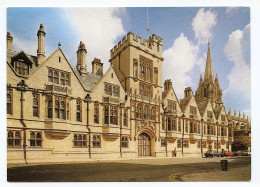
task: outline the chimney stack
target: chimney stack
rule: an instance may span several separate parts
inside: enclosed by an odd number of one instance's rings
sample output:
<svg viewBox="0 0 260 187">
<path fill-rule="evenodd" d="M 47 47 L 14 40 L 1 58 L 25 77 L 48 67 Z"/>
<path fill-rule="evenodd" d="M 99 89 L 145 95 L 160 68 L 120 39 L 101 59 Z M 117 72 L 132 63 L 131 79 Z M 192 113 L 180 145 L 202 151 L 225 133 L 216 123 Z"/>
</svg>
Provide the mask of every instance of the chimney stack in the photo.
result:
<svg viewBox="0 0 260 187">
<path fill-rule="evenodd" d="M 12 44 L 13 38 L 10 33 L 11 32 L 7 32 L 7 50 L 12 50 Z"/>
<path fill-rule="evenodd" d="M 45 37 L 46 33 L 45 33 L 43 24 L 40 24 L 40 27 L 37 33 L 38 39 L 38 43 L 37 58 L 37 64 L 40 65 L 45 59 Z"/>
<path fill-rule="evenodd" d="M 185 87 L 184 94 L 184 98 L 191 97 L 192 95 L 192 91 L 191 87 L 187 87 L 186 89 Z"/>
<path fill-rule="evenodd" d="M 166 81 L 165 79 L 164 86 L 164 91 L 166 91 L 171 88 L 172 88 L 172 83 L 171 79 L 167 79 Z"/>
<path fill-rule="evenodd" d="M 85 44 L 80 41 L 80 43 L 78 47 L 77 54 L 77 66 L 76 66 L 78 71 L 79 71 L 82 76 L 84 76 L 87 72 L 86 59 L 87 51 L 85 47 Z"/>
<path fill-rule="evenodd" d="M 92 74 L 103 75 L 103 63 L 101 63 L 101 60 L 97 58 L 94 58 L 93 62 L 92 60 Z"/>
</svg>

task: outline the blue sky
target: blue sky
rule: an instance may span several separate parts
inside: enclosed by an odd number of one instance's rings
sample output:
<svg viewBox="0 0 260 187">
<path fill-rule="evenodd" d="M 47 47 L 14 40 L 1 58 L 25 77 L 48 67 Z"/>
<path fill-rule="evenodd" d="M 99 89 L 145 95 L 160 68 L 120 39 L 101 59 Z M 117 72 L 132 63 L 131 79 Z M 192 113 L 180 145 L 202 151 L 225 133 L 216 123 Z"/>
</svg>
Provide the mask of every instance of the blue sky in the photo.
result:
<svg viewBox="0 0 260 187">
<path fill-rule="evenodd" d="M 163 38 L 163 55 L 164 59 L 163 66 L 163 79 L 172 79 L 174 88 L 179 99 L 183 98 L 183 91 L 185 87 L 191 86 L 194 93 L 197 88 L 200 74 L 204 74 L 208 38 L 211 37 L 211 54 L 214 74 L 218 74 L 219 81 L 223 92 L 223 99 L 227 113 L 229 108 L 246 113 L 246 115 L 251 115 L 250 104 L 251 100 L 250 57 L 250 9 L 246 7 L 228 7 L 208 8 L 198 7 L 172 8 L 168 7 L 166 8 L 149 8 L 149 21 L 150 35 L 154 33 Z M 46 33 L 46 52 L 49 56 L 57 47 L 60 41 L 62 45 L 62 49 L 70 62 L 75 68 L 76 62 L 76 52 L 78 44 L 82 40 L 86 45 L 88 53 L 87 59 L 88 71 L 92 71 L 90 64 L 94 57 L 100 58 L 104 64 L 105 71 L 109 66 L 109 53 L 111 48 L 125 35 L 130 31 L 146 39 L 147 8 L 139 8 L 8 8 L 7 13 L 7 30 L 10 31 L 14 39 L 13 44 L 15 50 L 23 50 L 28 53 L 35 55 L 37 48 L 37 31 L 41 23 L 44 24 Z"/>
</svg>

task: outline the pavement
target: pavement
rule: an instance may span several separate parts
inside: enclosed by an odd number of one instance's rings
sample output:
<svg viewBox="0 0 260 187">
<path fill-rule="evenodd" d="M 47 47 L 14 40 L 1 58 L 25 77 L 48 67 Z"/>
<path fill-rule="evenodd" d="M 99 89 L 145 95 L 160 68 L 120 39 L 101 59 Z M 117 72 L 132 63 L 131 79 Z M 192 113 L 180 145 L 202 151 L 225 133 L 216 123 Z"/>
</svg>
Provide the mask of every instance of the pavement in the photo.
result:
<svg viewBox="0 0 260 187">
<path fill-rule="evenodd" d="M 251 157 L 232 157 L 228 158 L 154 158 L 131 159 L 123 159 L 110 161 L 108 160 L 97 160 L 90 162 L 66 163 L 36 163 L 25 165 L 9 165 L 7 171 L 7 180 L 10 182 L 148 182 L 193 181 L 250 181 L 251 177 Z M 220 162 L 223 159 L 228 159 L 228 171 L 221 171 Z"/>
</svg>

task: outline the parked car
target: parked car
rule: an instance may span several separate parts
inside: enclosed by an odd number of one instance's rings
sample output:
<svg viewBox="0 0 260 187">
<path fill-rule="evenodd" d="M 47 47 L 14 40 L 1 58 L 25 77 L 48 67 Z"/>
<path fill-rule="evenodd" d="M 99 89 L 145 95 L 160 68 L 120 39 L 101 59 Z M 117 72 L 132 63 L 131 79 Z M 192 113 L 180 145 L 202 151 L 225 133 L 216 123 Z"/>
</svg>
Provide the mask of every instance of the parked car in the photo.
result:
<svg viewBox="0 0 260 187">
<path fill-rule="evenodd" d="M 235 153 L 226 151 L 225 152 L 220 155 L 222 156 L 235 156 Z"/>
<path fill-rule="evenodd" d="M 214 157 L 215 156 L 220 157 L 221 155 L 222 154 L 215 151 L 211 150 L 213 151 L 208 151 L 204 154 L 206 158 L 207 157 Z"/>
</svg>

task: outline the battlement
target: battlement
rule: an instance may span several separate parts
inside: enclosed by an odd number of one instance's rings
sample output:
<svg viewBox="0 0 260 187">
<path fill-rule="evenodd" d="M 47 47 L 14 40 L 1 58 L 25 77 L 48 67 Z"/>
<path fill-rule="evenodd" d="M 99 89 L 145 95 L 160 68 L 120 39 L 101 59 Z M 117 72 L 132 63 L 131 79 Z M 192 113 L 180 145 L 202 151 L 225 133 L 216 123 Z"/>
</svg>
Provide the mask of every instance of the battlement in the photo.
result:
<svg viewBox="0 0 260 187">
<path fill-rule="evenodd" d="M 154 34 L 151 36 L 150 36 L 148 41 L 145 39 L 141 39 L 143 38 L 131 32 L 129 32 L 122 40 L 118 42 L 119 43 L 112 48 L 110 52 L 110 57 L 111 59 L 114 57 L 127 46 L 131 45 L 147 53 L 149 53 L 156 56 L 160 58 L 162 57 L 162 38 Z"/>
</svg>

